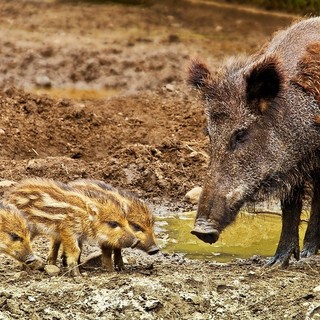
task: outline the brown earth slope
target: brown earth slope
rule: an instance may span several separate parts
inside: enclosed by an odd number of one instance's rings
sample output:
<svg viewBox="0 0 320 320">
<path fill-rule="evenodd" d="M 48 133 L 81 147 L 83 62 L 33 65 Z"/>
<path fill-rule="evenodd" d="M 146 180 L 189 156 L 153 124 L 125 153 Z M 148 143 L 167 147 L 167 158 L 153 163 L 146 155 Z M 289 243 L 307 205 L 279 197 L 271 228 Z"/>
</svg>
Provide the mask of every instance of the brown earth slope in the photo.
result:
<svg viewBox="0 0 320 320">
<path fill-rule="evenodd" d="M 64 181 L 85 177 L 102 179 L 118 187 L 133 191 L 150 203 L 156 215 L 196 208 L 184 200 L 185 193 L 196 185 L 201 185 L 207 163 L 207 140 L 204 133 L 205 121 L 202 108 L 195 94 L 185 84 L 187 67 L 191 57 L 200 56 L 212 66 L 218 65 L 230 55 L 252 53 L 276 30 L 291 23 L 292 17 L 238 10 L 238 8 L 207 4 L 208 1 L 156 1 L 150 6 L 123 6 L 110 3 L 104 5 L 100 4 L 33 1 L 0 1 L 0 147 L 0 179 L 17 181 L 26 177 L 49 177 Z M 20 272 L 16 263 L 3 255 L 0 264 L 0 319 L 263 319 L 317 319 L 320 315 L 320 295 L 318 289 L 319 262 L 317 258 L 292 264 L 285 270 L 262 268 L 265 260 L 258 257 L 222 264 L 211 261 L 188 260 L 180 254 L 161 253 L 153 257 L 128 249 L 124 254 L 127 269 L 120 273 L 105 273 L 101 270 L 85 271 L 82 278 L 69 278 L 62 268 L 58 277 L 52 277 L 41 271 Z M 34 244 L 35 251 L 44 259 L 46 255 L 47 240 L 40 238 Z M 84 255 L 94 251 L 96 247 L 86 246 Z M 158 237 L 166 238 L 165 231 L 156 230 Z M 35 92 L 46 92 L 53 96 L 39 95 Z"/>
</svg>

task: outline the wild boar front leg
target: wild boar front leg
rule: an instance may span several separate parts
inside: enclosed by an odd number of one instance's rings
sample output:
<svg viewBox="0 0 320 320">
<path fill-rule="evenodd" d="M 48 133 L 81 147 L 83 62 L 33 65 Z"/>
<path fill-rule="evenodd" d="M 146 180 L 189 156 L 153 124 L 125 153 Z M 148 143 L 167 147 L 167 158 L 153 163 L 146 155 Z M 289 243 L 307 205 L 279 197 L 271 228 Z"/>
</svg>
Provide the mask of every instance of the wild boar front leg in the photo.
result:
<svg viewBox="0 0 320 320">
<path fill-rule="evenodd" d="M 115 269 L 119 271 L 124 270 L 124 265 L 121 252 L 121 249 L 114 249 L 114 265 Z"/>
<path fill-rule="evenodd" d="M 312 199 L 310 217 L 308 225 L 304 239 L 304 243 L 303 248 L 301 252 L 301 257 L 305 258 L 315 254 L 317 254 L 318 250 L 320 246 L 320 172 L 312 174 L 313 182 L 313 195 Z"/>
<path fill-rule="evenodd" d="M 80 255 L 81 249 L 79 246 L 78 241 L 74 235 L 68 230 L 63 230 L 60 232 L 61 238 L 61 242 L 63 246 L 64 252 L 65 256 L 66 254 L 66 259 L 67 265 L 69 269 L 70 274 L 74 276 L 79 276 L 81 275 L 79 270 L 78 263 Z"/>
<path fill-rule="evenodd" d="M 106 244 L 102 244 L 104 245 L 101 245 L 102 255 L 102 264 L 103 268 L 104 268 L 108 271 L 114 271 L 113 265 L 112 262 L 112 254 L 113 248 Z"/>
<path fill-rule="evenodd" d="M 282 229 L 279 243 L 274 257 L 270 259 L 267 265 L 272 265 L 276 264 L 284 267 L 288 266 L 291 255 L 293 254 L 296 259 L 299 260 L 299 231 L 298 229 L 300 221 L 300 217 L 302 208 L 303 186 L 295 186 L 290 195 L 285 199 L 281 201 L 282 215 Z"/>
</svg>

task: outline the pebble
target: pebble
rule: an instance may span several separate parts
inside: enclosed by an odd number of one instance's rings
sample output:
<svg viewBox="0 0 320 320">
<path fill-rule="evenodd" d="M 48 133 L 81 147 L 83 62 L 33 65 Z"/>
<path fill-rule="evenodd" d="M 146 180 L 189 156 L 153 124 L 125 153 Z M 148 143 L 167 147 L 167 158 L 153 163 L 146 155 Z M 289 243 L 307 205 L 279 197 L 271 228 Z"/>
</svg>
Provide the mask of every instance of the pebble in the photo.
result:
<svg viewBox="0 0 320 320">
<path fill-rule="evenodd" d="M 44 268 L 45 272 L 50 276 L 57 276 L 60 272 L 60 268 L 54 265 L 46 265 Z"/>
<path fill-rule="evenodd" d="M 26 271 L 20 271 L 22 272 L 18 272 L 13 275 L 13 279 L 18 280 L 20 280 L 25 278 L 29 275 L 28 274 Z"/>
<path fill-rule="evenodd" d="M 0 188 L 5 188 L 10 187 L 16 183 L 17 182 L 15 182 L 11 180 L 3 180 L 1 181 L 0 182 Z"/>
<path fill-rule="evenodd" d="M 172 92 L 175 90 L 174 86 L 171 84 L 167 84 L 165 87 L 167 91 Z"/>
<path fill-rule="evenodd" d="M 197 186 L 195 187 L 186 193 L 185 198 L 189 202 L 193 204 L 197 204 L 199 200 L 201 192 L 202 192 L 202 188 L 199 186 Z"/>
<path fill-rule="evenodd" d="M 145 302 L 145 309 L 146 311 L 150 311 L 159 307 L 162 306 L 161 302 L 159 300 L 153 299 L 155 300 L 149 300 Z"/>
<path fill-rule="evenodd" d="M 313 292 L 320 292 L 320 285 L 318 286 L 316 286 L 313 290 Z"/>
<path fill-rule="evenodd" d="M 12 299 L 7 299 L 6 303 L 8 311 L 13 314 L 16 315 L 21 315 L 22 313 L 21 309 L 20 311 L 19 303 L 16 301 Z"/>
<path fill-rule="evenodd" d="M 48 76 L 44 75 L 38 75 L 37 77 L 36 75 L 35 82 L 39 87 L 50 88 L 52 84 L 50 78 Z"/>
</svg>

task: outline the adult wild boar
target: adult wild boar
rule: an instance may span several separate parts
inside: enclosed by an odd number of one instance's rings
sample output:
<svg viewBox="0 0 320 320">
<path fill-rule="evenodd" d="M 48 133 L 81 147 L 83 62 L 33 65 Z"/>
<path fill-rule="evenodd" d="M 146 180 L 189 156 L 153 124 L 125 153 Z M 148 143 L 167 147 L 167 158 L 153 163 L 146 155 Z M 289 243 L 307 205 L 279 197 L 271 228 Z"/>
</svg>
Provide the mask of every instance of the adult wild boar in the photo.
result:
<svg viewBox="0 0 320 320">
<path fill-rule="evenodd" d="M 275 255 L 268 263 L 287 265 L 292 253 L 297 260 L 299 256 L 298 229 L 305 181 L 310 179 L 313 185 L 313 195 L 310 220 L 304 241 L 302 256 L 307 256 L 317 253 L 320 243 L 320 129 L 319 125 L 320 103 L 320 18 L 311 18 L 297 22 L 286 30 L 276 33 L 273 39 L 252 57 L 235 59 L 219 70 L 212 76 L 205 65 L 194 60 L 190 68 L 189 82 L 202 92 L 208 124 L 208 130 L 211 146 L 210 163 L 200 199 L 194 228 L 192 233 L 205 242 L 212 243 L 216 242 L 222 230 L 233 222 L 242 205 L 247 201 L 251 201 L 258 195 L 275 195 L 280 197 L 282 208 L 282 230 L 279 243 Z"/>
</svg>

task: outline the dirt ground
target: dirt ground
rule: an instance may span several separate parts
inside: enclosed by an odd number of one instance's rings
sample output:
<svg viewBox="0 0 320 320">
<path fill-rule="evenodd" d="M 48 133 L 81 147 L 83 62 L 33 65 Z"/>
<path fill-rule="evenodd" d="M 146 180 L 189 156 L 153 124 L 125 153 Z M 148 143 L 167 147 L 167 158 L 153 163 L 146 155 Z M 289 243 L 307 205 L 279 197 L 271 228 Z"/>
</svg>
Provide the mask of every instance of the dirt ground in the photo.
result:
<svg viewBox="0 0 320 320">
<path fill-rule="evenodd" d="M 158 1 L 147 6 L 99 4 L 34 1 L 12 1 L 0 0 L 0 148 L 0 179 L 17 181 L 26 177 L 50 177 L 64 182 L 83 177 L 101 179 L 113 185 L 136 193 L 150 204 L 155 216 L 195 209 L 184 197 L 187 191 L 201 184 L 208 161 L 203 110 L 195 94 L 185 83 L 189 59 L 199 56 L 214 68 L 230 55 L 250 54 L 265 42 L 274 31 L 290 24 L 295 17 L 247 10 L 203 1 Z M 126 271 L 106 273 L 100 270 L 84 271 L 82 278 L 71 278 L 62 271 L 55 277 L 39 271 L 28 272 L 20 270 L 16 262 L 2 255 L 0 265 L 0 319 L 256 319 L 320 319 L 319 260 L 317 256 L 306 261 L 292 262 L 287 269 L 267 268 L 263 267 L 266 260 L 259 257 L 223 264 L 212 261 L 188 260 L 181 253 L 149 256 L 142 252 L 127 249 L 125 253 Z M 44 259 L 46 255 L 47 242 L 40 238 L 34 244 L 35 251 Z M 40 95 L 35 92 L 44 92 L 49 89 L 50 95 Z M 87 247 L 87 254 L 97 248 Z"/>
</svg>

